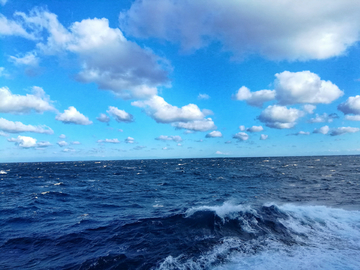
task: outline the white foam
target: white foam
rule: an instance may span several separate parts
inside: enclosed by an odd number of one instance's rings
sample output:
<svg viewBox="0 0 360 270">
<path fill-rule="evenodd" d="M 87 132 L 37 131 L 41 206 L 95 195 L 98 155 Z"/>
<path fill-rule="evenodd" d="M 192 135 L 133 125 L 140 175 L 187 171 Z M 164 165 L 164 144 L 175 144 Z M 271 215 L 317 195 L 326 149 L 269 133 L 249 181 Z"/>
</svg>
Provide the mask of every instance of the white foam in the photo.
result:
<svg viewBox="0 0 360 270">
<path fill-rule="evenodd" d="M 7 172 L 3 170 L 0 170 L 0 174 L 7 174 Z"/>
</svg>

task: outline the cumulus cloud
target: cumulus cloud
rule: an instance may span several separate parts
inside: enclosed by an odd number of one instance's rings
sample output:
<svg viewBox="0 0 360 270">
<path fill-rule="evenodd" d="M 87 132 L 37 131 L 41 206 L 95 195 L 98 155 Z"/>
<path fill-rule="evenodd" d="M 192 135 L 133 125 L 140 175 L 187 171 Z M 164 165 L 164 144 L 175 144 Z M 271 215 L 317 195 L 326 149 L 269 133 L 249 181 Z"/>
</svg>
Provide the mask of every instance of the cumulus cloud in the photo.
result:
<svg viewBox="0 0 360 270">
<path fill-rule="evenodd" d="M 4 131 L 5 132 L 12 133 L 29 132 L 47 134 L 52 134 L 54 133 L 52 129 L 44 125 L 39 126 L 27 125 L 17 121 L 17 122 L 10 121 L 3 118 L 0 118 L 0 130 Z"/>
<path fill-rule="evenodd" d="M 325 125 L 327 126 L 324 126 L 318 129 L 314 129 L 313 133 L 317 133 L 324 134 L 324 135 L 328 133 L 330 130 L 329 126 Z"/>
<path fill-rule="evenodd" d="M 238 100 L 245 100 L 249 105 L 258 107 L 262 107 L 264 102 L 270 101 L 274 99 L 276 94 L 275 90 L 262 90 L 254 92 L 250 92 L 250 91 L 247 87 L 243 86 L 242 86 L 234 96 L 233 94 L 233 99 Z"/>
<path fill-rule="evenodd" d="M 135 143 L 135 139 L 131 137 L 127 137 L 125 140 L 126 143 L 131 144 Z"/>
<path fill-rule="evenodd" d="M 159 96 L 154 96 L 149 99 L 142 101 L 137 101 L 130 103 L 134 106 L 144 108 L 146 113 L 157 122 L 162 123 L 185 122 L 202 119 L 206 115 L 199 109 L 197 105 L 193 104 L 189 104 L 184 106 L 180 108 L 169 104 L 163 98 Z"/>
<path fill-rule="evenodd" d="M 276 79 L 275 82 L 276 98 L 281 105 L 287 105 L 296 104 L 307 103 L 318 104 L 316 103 L 328 104 L 335 100 L 344 94 L 336 85 L 329 81 L 325 81 L 320 79 L 318 75 L 309 71 L 295 72 L 284 71 L 284 72 L 275 74 Z"/>
<path fill-rule="evenodd" d="M 198 97 L 198 99 L 202 100 L 206 100 L 210 98 L 210 96 L 206 94 L 199 94 Z"/>
<path fill-rule="evenodd" d="M 259 132 L 263 131 L 263 127 L 261 126 L 253 126 L 251 127 L 246 129 L 247 131 L 252 133 L 255 132 Z"/>
<path fill-rule="evenodd" d="M 330 133 L 330 136 L 335 136 L 342 135 L 348 133 L 355 133 L 360 131 L 360 129 L 359 128 L 349 127 L 341 127 L 333 129 L 332 129 Z"/>
<path fill-rule="evenodd" d="M 204 132 L 210 130 L 217 129 L 212 119 L 210 118 L 206 118 L 201 120 L 196 120 L 188 122 L 181 122 L 171 124 L 178 129 L 186 129 L 192 131 L 197 131 Z"/>
<path fill-rule="evenodd" d="M 301 117 L 305 114 L 304 112 L 294 108 L 289 109 L 284 106 L 275 105 L 271 105 L 266 108 L 258 117 L 259 120 L 264 123 L 269 127 L 271 128 L 284 129 L 288 129 L 294 127 L 296 124 L 297 119 Z"/>
<path fill-rule="evenodd" d="M 267 1 L 255 0 L 250 2 L 246 1 L 219 1 L 213 0 L 187 1 L 165 0 L 137 0 L 132 5 L 130 9 L 121 13 L 119 17 L 121 28 L 136 37 L 145 38 L 157 38 L 173 42 L 179 42 L 185 50 L 192 50 L 202 48 L 212 42 L 221 42 L 226 50 L 230 51 L 237 55 L 258 53 L 270 59 L 283 60 L 281 59 L 294 60 L 325 59 L 331 57 L 342 55 L 348 48 L 359 40 L 360 23 L 357 19 L 360 11 L 360 3 L 349 0 L 340 1 L 324 0 L 288 1 Z"/>
<path fill-rule="evenodd" d="M 28 94 L 24 96 L 15 94 L 12 94 L 8 87 L 4 87 L 0 88 L 0 113 L 12 113 L 19 114 L 28 113 L 33 110 L 39 113 L 46 111 L 51 111 L 56 110 L 51 103 L 49 96 L 47 96 L 42 88 L 35 86 L 32 89 L 32 94 Z"/>
<path fill-rule="evenodd" d="M 294 72 L 284 71 L 284 72 L 275 74 L 276 79 L 274 80 L 275 90 L 262 90 L 254 92 L 251 92 L 247 87 L 243 86 L 238 90 L 237 94 L 233 95 L 233 98 L 237 100 L 245 100 L 250 106 L 262 107 L 265 102 L 273 100 L 276 100 L 279 105 L 286 105 L 310 103 L 304 105 L 304 112 L 313 113 L 313 111 L 316 107 L 311 104 L 316 104 L 320 103 L 325 104 L 329 104 L 344 94 L 336 85 L 329 81 L 321 80 L 318 75 L 309 71 Z"/>
<path fill-rule="evenodd" d="M 99 117 L 96 118 L 97 120 L 104 123 L 108 123 L 110 120 L 110 118 L 105 114 L 101 113 L 99 116 Z"/>
<path fill-rule="evenodd" d="M 342 111 L 345 115 L 352 114 L 356 115 L 352 117 L 347 117 L 348 120 L 353 120 L 358 121 L 359 117 L 356 116 L 359 115 L 360 115 L 360 95 L 355 95 L 357 96 L 349 97 L 345 102 L 341 103 L 338 107 L 338 110 Z"/>
<path fill-rule="evenodd" d="M 237 140 L 245 141 L 249 139 L 249 135 L 247 133 L 243 132 L 238 132 L 240 133 L 237 133 L 234 135 L 233 136 L 234 139 L 239 139 Z"/>
<path fill-rule="evenodd" d="M 65 139 L 66 137 L 66 135 L 64 134 L 62 134 L 58 137 L 61 139 Z"/>
<path fill-rule="evenodd" d="M 260 140 L 264 140 L 268 139 L 268 135 L 262 134 L 260 136 Z"/>
<path fill-rule="evenodd" d="M 64 110 L 64 113 L 61 113 L 57 115 L 55 119 L 62 122 L 66 124 L 73 124 L 84 125 L 88 125 L 92 124 L 92 121 L 89 120 L 88 117 L 85 116 L 78 111 L 77 110 L 75 107 L 71 106 L 66 110 Z"/>
<path fill-rule="evenodd" d="M 360 121 L 360 115 L 346 115 L 345 118 L 346 120 L 355 121 Z"/>
<path fill-rule="evenodd" d="M 228 155 L 231 153 L 219 151 L 216 151 L 215 154 L 218 155 Z"/>
<path fill-rule="evenodd" d="M 168 141 L 181 142 L 182 140 L 182 138 L 181 137 L 177 135 L 173 136 L 169 136 L 161 135 L 159 137 L 155 138 L 155 140 Z"/>
<path fill-rule="evenodd" d="M 22 21 L 22 25 L 26 26 L 34 36 L 45 31 L 48 35 L 46 41 L 37 43 L 37 49 L 43 53 L 56 55 L 61 52 L 66 53 L 66 52 L 73 53 L 78 56 L 81 69 L 76 78 L 79 82 L 88 83 L 96 82 L 99 89 L 110 90 L 118 96 L 125 99 L 138 98 L 144 98 L 157 94 L 157 86 L 166 86 L 170 83 L 167 76 L 171 68 L 167 60 L 155 55 L 151 50 L 142 48 L 135 43 L 126 39 L 120 29 L 109 27 L 109 21 L 105 18 L 85 19 L 79 22 L 74 22 L 67 28 L 62 25 L 55 14 L 42 9 L 37 8 L 32 10 L 27 14 L 20 12 L 15 13 L 18 19 Z M 20 26 L 13 21 L 9 21 L 5 18 L 4 23 L 9 26 L 13 22 L 13 28 Z M 18 35 L 27 35 L 26 31 L 20 32 L 24 29 L 18 27 L 17 31 Z"/>
<path fill-rule="evenodd" d="M 219 131 L 213 131 L 209 133 L 206 135 L 206 138 L 218 138 L 223 137 L 222 133 Z"/>
<path fill-rule="evenodd" d="M 321 115 L 316 114 L 316 117 L 314 118 L 312 118 L 307 122 L 312 123 L 319 123 L 326 122 L 330 123 L 334 121 L 332 120 L 340 117 L 335 113 L 329 114 L 324 113 Z"/>
<path fill-rule="evenodd" d="M 240 125 L 239 128 L 241 131 L 245 131 L 246 129 L 244 125 Z"/>
<path fill-rule="evenodd" d="M 98 143 L 111 143 L 116 144 L 121 142 L 116 138 L 114 139 L 109 139 L 101 140 L 97 140 Z"/>
<path fill-rule="evenodd" d="M 62 140 L 63 141 L 58 141 L 57 144 L 61 147 L 66 146 L 69 144 L 67 142 Z"/>
<path fill-rule="evenodd" d="M 51 143 L 46 141 L 42 141 L 38 143 L 36 139 L 31 137 L 25 136 L 20 136 L 20 135 L 16 138 L 12 138 L 8 139 L 8 142 L 15 142 L 15 144 L 22 148 L 36 148 L 34 147 L 42 148 L 46 147 L 51 146 Z"/>
<path fill-rule="evenodd" d="M 118 109 L 118 108 L 113 106 L 109 106 L 109 110 L 107 110 L 107 114 L 108 113 L 115 118 L 114 119 L 118 122 L 122 122 L 129 123 L 134 121 L 133 117 L 134 116 L 128 113 L 123 110 Z"/>
</svg>

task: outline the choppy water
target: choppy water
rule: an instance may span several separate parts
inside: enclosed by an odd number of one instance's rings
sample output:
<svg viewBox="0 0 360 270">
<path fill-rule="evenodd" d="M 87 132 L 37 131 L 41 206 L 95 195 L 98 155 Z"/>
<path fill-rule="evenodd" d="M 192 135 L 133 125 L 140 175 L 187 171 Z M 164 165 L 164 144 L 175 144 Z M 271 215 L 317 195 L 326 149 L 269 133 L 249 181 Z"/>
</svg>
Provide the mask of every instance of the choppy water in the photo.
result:
<svg viewBox="0 0 360 270">
<path fill-rule="evenodd" d="M 0 164 L 0 269 L 263 269 L 360 269 L 360 156 L 333 156 L 329 157 L 242 158 L 234 159 L 193 159 L 71 162 L 55 163 L 22 163 Z"/>
</svg>

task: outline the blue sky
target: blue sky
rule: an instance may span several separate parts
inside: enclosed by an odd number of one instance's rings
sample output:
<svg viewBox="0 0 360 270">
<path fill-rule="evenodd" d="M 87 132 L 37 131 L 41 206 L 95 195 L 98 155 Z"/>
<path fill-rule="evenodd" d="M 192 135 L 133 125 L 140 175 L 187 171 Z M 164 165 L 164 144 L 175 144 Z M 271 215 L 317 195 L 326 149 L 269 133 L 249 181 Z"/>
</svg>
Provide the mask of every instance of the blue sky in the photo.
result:
<svg viewBox="0 0 360 270">
<path fill-rule="evenodd" d="M 0 162 L 116 159 L 221 157 L 360 154 L 360 110 L 359 79 L 360 2 L 355 1 L 310 0 L 302 1 L 180 1 L 170 0 L 114 1 L 36 1 L 0 0 L 0 31 L 1 45 L 0 68 Z"/>
</svg>

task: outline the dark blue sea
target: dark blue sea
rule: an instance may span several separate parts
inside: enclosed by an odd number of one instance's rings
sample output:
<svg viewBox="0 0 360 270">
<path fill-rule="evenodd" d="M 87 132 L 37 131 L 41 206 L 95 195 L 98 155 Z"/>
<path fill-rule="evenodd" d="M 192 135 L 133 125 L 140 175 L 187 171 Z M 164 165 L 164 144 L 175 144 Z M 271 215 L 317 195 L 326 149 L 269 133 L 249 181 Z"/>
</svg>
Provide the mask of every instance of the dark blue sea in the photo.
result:
<svg viewBox="0 0 360 270">
<path fill-rule="evenodd" d="M 328 156 L 324 157 L 292 157 L 152 160 L 19 163 L 0 164 L 0 269 L 233 269 L 360 269 L 360 156 Z"/>
</svg>

